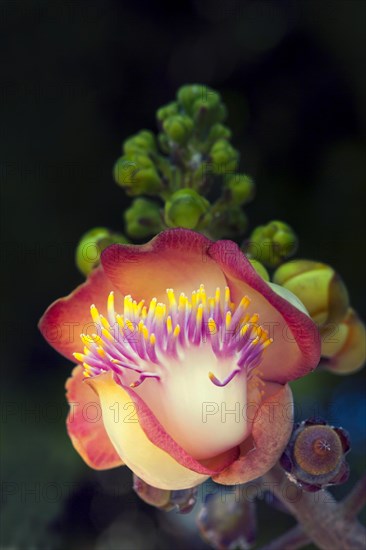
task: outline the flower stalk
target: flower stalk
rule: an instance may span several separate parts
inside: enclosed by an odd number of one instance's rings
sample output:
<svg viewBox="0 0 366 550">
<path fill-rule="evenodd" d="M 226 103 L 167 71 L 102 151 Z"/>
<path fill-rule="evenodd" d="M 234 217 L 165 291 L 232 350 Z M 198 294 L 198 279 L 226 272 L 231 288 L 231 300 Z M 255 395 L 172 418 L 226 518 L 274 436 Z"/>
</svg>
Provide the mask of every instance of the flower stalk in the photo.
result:
<svg viewBox="0 0 366 550">
<path fill-rule="evenodd" d="M 298 488 L 297 498 L 289 500 L 286 496 L 292 492 L 294 485 L 288 478 L 280 466 L 276 464 L 262 479 L 270 485 L 275 495 L 287 508 L 298 521 L 308 540 L 300 534 L 299 529 L 293 530 L 291 537 L 287 534 L 288 539 L 293 539 L 292 544 L 298 540 L 298 544 L 305 545 L 310 540 L 322 550 L 343 550 L 347 548 L 354 550 L 365 548 L 366 530 L 358 521 L 356 517 L 364 503 L 362 495 L 365 485 L 365 479 L 356 485 L 355 489 L 343 503 L 338 503 L 328 491 L 324 490 L 320 493 L 320 497 L 313 493 L 305 492 Z M 281 547 L 271 545 L 263 547 L 267 550 L 274 550 Z M 282 546 L 282 548 L 300 548 L 301 546 Z M 283 544 L 285 535 L 280 542 Z M 357 503 L 353 511 L 354 503 Z"/>
</svg>

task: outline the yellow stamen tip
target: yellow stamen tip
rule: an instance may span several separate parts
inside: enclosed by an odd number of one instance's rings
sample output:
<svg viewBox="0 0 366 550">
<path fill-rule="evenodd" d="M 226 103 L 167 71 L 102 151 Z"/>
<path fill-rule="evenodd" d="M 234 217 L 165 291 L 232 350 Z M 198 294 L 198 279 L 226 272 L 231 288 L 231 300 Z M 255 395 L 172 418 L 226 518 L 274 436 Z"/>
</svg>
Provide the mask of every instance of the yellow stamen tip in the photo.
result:
<svg viewBox="0 0 366 550">
<path fill-rule="evenodd" d="M 102 329 L 102 333 L 104 337 L 108 339 L 109 341 L 113 341 L 113 338 L 109 331 L 103 327 Z"/>
<path fill-rule="evenodd" d="M 230 311 L 227 311 L 225 321 L 225 325 L 227 330 L 229 329 L 231 322 L 231 320 L 232 316 Z"/>
<path fill-rule="evenodd" d="M 98 310 L 94 304 L 92 304 L 90 308 L 91 317 L 95 323 L 99 323 L 99 314 Z"/>
<path fill-rule="evenodd" d="M 230 291 L 229 287 L 225 287 L 225 301 L 226 303 L 230 303 Z"/>
</svg>

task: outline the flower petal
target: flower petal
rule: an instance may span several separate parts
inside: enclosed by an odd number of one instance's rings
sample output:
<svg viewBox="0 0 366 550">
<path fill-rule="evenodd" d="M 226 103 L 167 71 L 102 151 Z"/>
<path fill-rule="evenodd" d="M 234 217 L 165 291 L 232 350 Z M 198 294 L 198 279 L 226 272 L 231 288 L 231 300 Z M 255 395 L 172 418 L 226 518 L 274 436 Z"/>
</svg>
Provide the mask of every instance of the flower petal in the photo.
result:
<svg viewBox="0 0 366 550">
<path fill-rule="evenodd" d="M 207 256 L 206 251 L 212 242 L 197 232 L 177 228 L 164 231 L 145 245 L 113 245 L 104 250 L 102 254 L 102 263 L 107 276 L 122 293 L 128 288 L 128 292 L 137 300 L 143 299 L 148 300 L 154 297 L 165 300 L 167 288 L 174 288 L 178 296 L 182 292 L 190 295 L 192 291 L 198 288 L 200 284 L 204 283 L 208 295 L 213 295 L 218 286 L 226 286 L 225 278 L 221 270 L 214 260 Z"/>
<path fill-rule="evenodd" d="M 177 462 L 190 469 L 199 473 L 204 473 L 210 476 L 223 470 L 239 457 L 239 447 L 235 447 L 218 455 L 205 459 L 196 460 L 185 451 L 169 434 L 164 428 L 141 397 L 132 389 L 124 386 L 124 390 L 129 394 L 130 398 L 135 404 L 138 418 L 141 426 L 147 436 L 152 443 L 161 449 L 169 453 Z"/>
<path fill-rule="evenodd" d="M 115 450 L 110 440 L 104 427 L 99 400 L 93 391 L 88 385 L 84 383 L 83 370 L 82 366 L 76 366 L 72 372 L 72 376 L 67 380 L 66 387 L 67 392 L 66 396 L 70 406 L 70 411 L 67 418 L 67 430 L 74 447 L 89 466 L 95 469 L 102 470 L 124 465 L 122 460 Z"/>
<path fill-rule="evenodd" d="M 75 289 L 69 296 L 59 299 L 50 305 L 39 322 L 39 328 L 42 334 L 52 347 L 68 358 L 74 361 L 73 352 L 83 352 L 83 345 L 79 335 L 83 332 L 90 335 L 96 331 L 90 315 L 90 305 L 95 304 L 101 313 L 106 314 L 107 299 L 110 292 L 115 291 L 116 308 L 122 309 L 122 300 L 119 293 L 105 275 L 101 267 L 93 271 L 86 281 Z"/>
<path fill-rule="evenodd" d="M 267 383 L 263 400 L 255 416 L 253 423 L 252 435 L 241 446 L 241 455 L 234 463 L 221 473 L 213 477 L 214 481 L 226 485 L 231 485 L 248 482 L 261 476 L 271 469 L 280 457 L 290 437 L 293 426 L 293 409 L 292 392 L 288 385 L 282 386 L 275 384 Z"/>
<path fill-rule="evenodd" d="M 90 379 L 86 382 L 98 393 L 103 413 L 103 420 L 106 430 L 118 453 L 129 468 L 141 479 L 157 488 L 174 490 L 190 488 L 203 482 L 211 475 L 216 473 L 234 460 L 238 455 L 237 449 L 213 460 L 200 463 L 185 453 L 164 430 L 141 400 L 114 381 L 111 373 L 106 373 Z M 144 432 L 149 429 L 149 438 Z"/>
<path fill-rule="evenodd" d="M 320 341 L 318 329 L 309 316 L 276 292 L 259 276 L 236 244 L 231 241 L 219 241 L 208 248 L 208 255 L 216 261 L 225 274 L 231 293 L 232 300 L 238 303 L 244 294 L 248 294 L 252 301 L 248 310 L 258 312 L 260 316 L 259 323 L 266 328 L 273 339 L 273 343 L 269 351 L 265 353 L 260 368 L 263 379 L 283 384 L 305 375 L 318 365 L 320 357 Z"/>
</svg>

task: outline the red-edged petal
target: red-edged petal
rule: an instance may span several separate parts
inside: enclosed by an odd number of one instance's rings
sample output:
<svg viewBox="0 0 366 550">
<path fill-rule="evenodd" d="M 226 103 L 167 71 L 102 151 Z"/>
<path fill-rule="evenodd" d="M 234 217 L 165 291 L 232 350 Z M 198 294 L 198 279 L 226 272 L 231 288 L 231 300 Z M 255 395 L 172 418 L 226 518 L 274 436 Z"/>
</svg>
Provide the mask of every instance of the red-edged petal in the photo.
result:
<svg viewBox="0 0 366 550">
<path fill-rule="evenodd" d="M 215 482 L 226 485 L 231 485 L 248 482 L 261 476 L 271 469 L 280 457 L 291 435 L 293 424 L 293 404 L 291 388 L 287 385 L 283 386 L 276 384 L 267 383 L 264 397 L 254 419 L 251 437 L 244 441 L 240 448 L 241 453 L 239 459 L 221 473 L 213 477 Z"/>
<path fill-rule="evenodd" d="M 178 296 L 182 292 L 188 295 L 202 283 L 204 283 L 208 295 L 213 295 L 217 287 L 226 285 L 225 278 L 219 266 L 205 253 L 212 242 L 197 232 L 177 228 L 162 232 L 145 245 L 113 245 L 104 250 L 102 254 L 102 263 L 106 274 L 116 287 L 123 293 L 127 287 L 129 293 L 137 300 L 144 299 L 149 300 L 154 297 L 165 300 L 167 288 L 174 288 Z"/>
<path fill-rule="evenodd" d="M 101 267 L 93 271 L 86 281 L 75 289 L 69 296 L 59 299 L 50 305 L 39 322 L 39 327 L 42 334 L 49 344 L 66 357 L 74 361 L 73 352 L 83 352 L 83 345 L 80 338 L 82 332 L 89 335 L 96 332 L 95 327 L 90 314 L 90 307 L 93 303 L 104 315 L 106 312 L 108 295 L 113 290 L 115 293 L 116 309 L 122 310 L 122 300 L 119 293 L 105 275 Z"/>
<path fill-rule="evenodd" d="M 83 380 L 83 368 L 77 365 L 72 372 L 72 376 L 67 380 L 66 387 L 67 392 L 66 396 L 70 406 L 70 411 L 67 418 L 67 430 L 73 445 L 80 455 L 89 466 L 99 470 L 108 469 L 123 465 L 122 460 L 115 450 L 105 430 L 102 418 L 102 414 L 99 400 L 95 393 Z"/>
<path fill-rule="evenodd" d="M 243 295 L 248 294 L 252 301 L 248 311 L 258 312 L 260 316 L 259 323 L 266 328 L 274 341 L 270 347 L 264 355 L 260 368 L 263 379 L 284 384 L 289 381 L 305 375 L 318 365 L 320 357 L 320 340 L 317 327 L 308 316 L 296 307 L 273 291 L 270 287 L 257 273 L 236 244 L 231 241 L 219 241 L 208 248 L 208 255 L 215 260 L 224 273 L 234 302 L 239 303 Z"/>
<path fill-rule="evenodd" d="M 115 382 L 110 372 L 87 380 L 87 383 L 98 393 L 103 413 L 103 421 L 107 432 L 115 448 L 127 466 L 139 477 L 149 484 L 161 489 L 170 489 L 174 490 L 190 488 L 201 483 L 210 476 L 223 470 L 237 458 L 240 450 L 234 449 L 212 459 L 199 462 L 185 452 L 166 432 L 142 400 L 129 388 L 123 387 Z"/>
</svg>

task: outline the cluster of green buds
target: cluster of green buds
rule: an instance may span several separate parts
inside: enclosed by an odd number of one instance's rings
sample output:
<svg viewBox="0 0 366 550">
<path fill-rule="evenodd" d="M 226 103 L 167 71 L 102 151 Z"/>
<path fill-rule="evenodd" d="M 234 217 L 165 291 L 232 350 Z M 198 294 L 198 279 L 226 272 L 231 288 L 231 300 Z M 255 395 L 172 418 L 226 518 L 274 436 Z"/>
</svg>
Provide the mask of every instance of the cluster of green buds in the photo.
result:
<svg viewBox="0 0 366 550">
<path fill-rule="evenodd" d="M 349 468 L 344 456 L 350 451 L 350 441 L 348 433 L 342 428 L 331 426 L 321 418 L 310 418 L 296 425 L 291 438 L 280 460 L 280 464 L 286 472 L 289 479 L 301 487 L 304 491 L 315 492 L 320 490 L 327 486 L 341 484 L 347 481 L 349 476 Z"/>
<path fill-rule="evenodd" d="M 366 357 L 366 331 L 365 326 L 354 310 L 351 308 L 347 289 L 339 274 L 329 265 L 315 261 L 298 259 L 281 265 L 273 275 L 273 282 L 282 286 L 294 293 L 305 306 L 310 315 L 319 328 L 321 343 L 322 357 L 321 366 L 335 374 L 351 374 L 359 370 L 364 365 Z"/>
<path fill-rule="evenodd" d="M 230 142 L 231 132 L 224 124 L 227 112 L 219 93 L 204 85 L 195 84 L 182 86 L 177 92 L 176 100 L 158 109 L 157 114 L 158 136 L 147 130 L 142 130 L 124 141 L 122 155 L 114 165 L 114 179 L 130 197 L 137 197 L 125 214 L 126 232 L 131 238 L 142 239 L 148 237 L 167 227 L 181 227 L 197 230 L 212 237 L 240 237 L 247 230 L 247 218 L 241 208 L 254 197 L 254 182 L 249 176 L 238 171 L 239 153 Z M 210 191 L 218 198 L 211 202 L 205 198 Z M 154 201 L 143 196 L 154 196 Z"/>
</svg>

